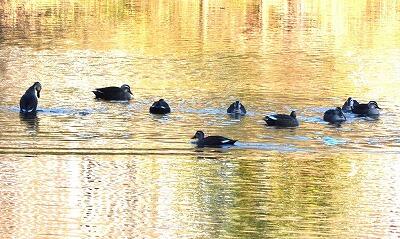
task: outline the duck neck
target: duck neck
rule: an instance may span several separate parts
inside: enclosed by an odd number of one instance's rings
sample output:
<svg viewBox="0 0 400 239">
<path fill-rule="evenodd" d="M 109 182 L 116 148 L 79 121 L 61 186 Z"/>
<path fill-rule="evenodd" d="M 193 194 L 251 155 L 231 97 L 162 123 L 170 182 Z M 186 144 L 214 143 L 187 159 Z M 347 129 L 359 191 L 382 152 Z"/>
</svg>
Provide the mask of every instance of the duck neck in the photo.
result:
<svg viewBox="0 0 400 239">
<path fill-rule="evenodd" d="M 35 90 L 36 92 L 35 85 L 33 85 L 27 89 L 25 93 L 26 94 L 34 94 L 35 96 Z"/>
</svg>

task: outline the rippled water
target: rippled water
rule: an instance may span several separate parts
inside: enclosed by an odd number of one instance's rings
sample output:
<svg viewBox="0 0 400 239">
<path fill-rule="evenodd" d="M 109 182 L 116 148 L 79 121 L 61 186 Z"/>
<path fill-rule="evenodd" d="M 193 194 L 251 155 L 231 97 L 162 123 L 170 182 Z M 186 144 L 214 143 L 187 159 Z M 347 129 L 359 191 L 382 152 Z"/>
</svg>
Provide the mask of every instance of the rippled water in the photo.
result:
<svg viewBox="0 0 400 239">
<path fill-rule="evenodd" d="M 399 94 L 400 58 L 399 3 L 392 1 L 335 1 L 327 4 L 319 1 L 124 1 L 77 0 L 72 1 L 0 1 L 0 233 L 3 238 L 330 238 L 394 238 L 400 236 L 400 143 Z M 361 101 L 376 100 L 383 109 L 378 120 L 348 116 L 349 120 L 339 127 L 322 122 L 324 110 L 342 105 L 349 95 Z M 43 87 L 37 116 L 29 119 L 19 117 L 18 101 L 22 94 L 34 81 L 40 81 Z M 135 98 L 129 102 L 107 102 L 95 100 L 91 90 L 97 87 L 125 84 L 131 85 Z M 195 148 L 190 139 L 198 129 L 209 135 L 221 135 L 240 140 L 235 147 L 220 149 Z M 262 117 L 272 113 L 288 113 L 295 109 L 301 124 L 297 129 L 281 129 L 265 127 Z M 149 105 L 163 97 L 171 105 L 172 113 L 166 116 L 155 116 L 148 113 Z M 227 106 L 239 98 L 248 109 L 248 115 L 239 119 L 232 118 L 225 114 Z"/>
</svg>

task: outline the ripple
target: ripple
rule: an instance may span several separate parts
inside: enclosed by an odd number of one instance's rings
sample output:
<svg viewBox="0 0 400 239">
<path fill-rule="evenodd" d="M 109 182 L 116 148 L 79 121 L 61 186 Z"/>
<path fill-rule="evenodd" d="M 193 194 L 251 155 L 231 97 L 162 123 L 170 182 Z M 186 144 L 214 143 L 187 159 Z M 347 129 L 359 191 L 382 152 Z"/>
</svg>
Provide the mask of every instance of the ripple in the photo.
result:
<svg viewBox="0 0 400 239">
<path fill-rule="evenodd" d="M 0 156 L 0 234 L 7 238 L 90 238 L 369 238 L 399 238 L 400 186 L 400 131 L 398 82 L 399 70 L 398 4 L 393 1 L 365 5 L 362 1 L 335 1 L 321 8 L 319 1 L 268 1 L 199 1 L 108 1 L 93 0 L 74 5 L 68 1 L 0 1 Z M 342 105 L 349 95 L 365 102 L 375 98 L 383 109 L 378 120 L 346 114 L 348 120 L 339 127 L 323 122 L 323 113 L 328 109 Z M 19 116 L 18 102 L 24 90 L 35 81 L 40 81 L 43 86 L 39 112 L 31 118 Z M 95 100 L 91 91 L 97 87 L 121 85 L 128 82 L 134 94 L 131 102 L 110 102 Z M 235 146 L 221 149 L 196 147 L 188 141 L 199 128 L 209 135 L 220 135 L 239 140 Z M 266 127 L 263 118 L 269 112 L 286 113 L 296 110 L 301 124 L 292 130 Z M 150 105 L 160 98 L 166 99 L 173 109 L 171 115 L 159 116 L 148 114 Z M 235 119 L 226 114 L 226 107 L 237 98 L 243 101 L 248 111 L 246 116 Z"/>
<path fill-rule="evenodd" d="M 244 149 L 248 149 L 265 150 L 269 151 L 288 152 L 303 152 L 308 151 L 305 149 L 298 148 L 294 145 L 290 145 L 286 144 L 287 145 L 273 144 L 260 143 L 242 142 L 236 142 L 235 145 L 237 148 Z"/>
<path fill-rule="evenodd" d="M 328 137 L 323 137 L 322 139 L 324 144 L 330 146 L 335 146 L 343 144 L 346 144 L 346 140 L 337 138 L 335 138 L 327 136 Z"/>
</svg>

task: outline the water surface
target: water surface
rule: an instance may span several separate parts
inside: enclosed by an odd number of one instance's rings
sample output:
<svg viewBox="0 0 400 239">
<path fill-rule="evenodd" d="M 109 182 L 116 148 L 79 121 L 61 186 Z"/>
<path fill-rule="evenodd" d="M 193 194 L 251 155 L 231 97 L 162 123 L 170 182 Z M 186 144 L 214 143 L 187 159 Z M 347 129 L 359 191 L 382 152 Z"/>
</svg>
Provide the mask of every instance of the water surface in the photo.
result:
<svg viewBox="0 0 400 239">
<path fill-rule="evenodd" d="M 400 237 L 400 156 L 400 131 L 398 81 L 400 73 L 400 57 L 399 4 L 391 1 L 337 1 L 328 3 L 317 1 L 107 1 L 87 0 L 65 1 L 18 1 L 0 2 L 0 212 L 0 234 L 5 238 L 84 238 L 390 238 Z M 375 99 L 383 110 L 378 120 L 348 116 L 348 121 L 339 127 L 322 122 L 324 110 L 342 105 L 349 95 L 363 102 Z M 18 104 L 21 94 L 36 81 L 40 81 L 43 87 L 37 117 L 20 118 Z M 126 84 L 130 85 L 134 94 L 131 102 L 107 102 L 95 100 L 91 90 L 97 87 Z M 195 148 L 190 139 L 198 129 L 209 135 L 221 135 L 240 140 L 235 147 L 220 149 Z M 301 124 L 297 129 L 281 129 L 266 127 L 262 119 L 268 113 L 288 113 L 295 109 Z M 162 97 L 171 105 L 172 113 L 166 116 L 155 116 L 148 113 L 150 104 Z M 227 106 L 237 99 L 241 100 L 248 110 L 248 115 L 239 119 L 232 118 L 225 114 Z"/>
</svg>

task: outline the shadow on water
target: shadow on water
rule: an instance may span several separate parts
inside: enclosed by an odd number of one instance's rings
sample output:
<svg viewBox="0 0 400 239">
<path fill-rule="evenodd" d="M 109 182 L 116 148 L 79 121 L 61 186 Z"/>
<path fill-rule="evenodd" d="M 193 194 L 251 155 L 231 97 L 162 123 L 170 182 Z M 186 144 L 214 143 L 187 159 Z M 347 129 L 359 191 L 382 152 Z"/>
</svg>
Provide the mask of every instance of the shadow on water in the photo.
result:
<svg viewBox="0 0 400 239">
<path fill-rule="evenodd" d="M 81 109 L 61 108 L 39 108 L 35 113 L 21 114 L 24 115 L 24 118 L 28 118 L 33 117 L 38 115 L 36 114 L 53 115 L 78 115 L 83 116 L 91 114 L 95 112 L 104 112 L 104 109 L 99 109 L 95 110 L 91 109 Z M 0 107 L 0 111 L 5 111 L 18 112 L 20 111 L 18 107 Z"/>
<path fill-rule="evenodd" d="M 31 131 L 38 132 L 39 126 L 39 120 L 36 112 L 31 112 L 33 113 L 20 113 L 19 116 L 21 121 L 24 122 L 27 127 L 28 130 Z"/>
<path fill-rule="evenodd" d="M 237 114 L 235 113 L 231 113 L 233 114 L 228 114 L 230 118 L 235 120 L 239 120 L 245 117 L 245 115 L 242 115 L 238 113 Z"/>
<path fill-rule="evenodd" d="M 85 116 L 90 114 L 94 111 L 92 110 L 84 109 L 80 110 L 74 109 L 52 108 L 54 109 L 41 109 L 37 111 L 41 114 L 56 115 L 76 115 Z"/>
<path fill-rule="evenodd" d="M 168 121 L 169 117 L 169 114 L 150 114 L 152 119 L 156 121 L 163 122 Z"/>
<path fill-rule="evenodd" d="M 203 152 L 210 151 L 224 153 L 230 151 L 228 150 L 242 149 L 255 150 L 253 149 L 269 151 L 288 152 L 296 152 L 307 151 L 304 149 L 299 148 L 294 145 L 286 144 L 278 144 L 264 143 L 242 142 L 237 141 L 234 145 L 214 146 L 213 147 L 207 146 L 208 147 L 195 145 L 195 152 Z M 192 142 L 192 144 L 196 144 L 194 143 Z"/>
<path fill-rule="evenodd" d="M 236 142 L 235 145 L 236 148 L 243 149 L 254 149 L 270 151 L 287 152 L 294 152 L 305 151 L 305 149 L 301 149 L 295 146 L 296 145 L 284 144 L 259 143 L 247 142 Z"/>
<path fill-rule="evenodd" d="M 327 122 L 329 126 L 333 127 L 334 128 L 341 128 L 344 123 L 345 125 L 345 122 L 332 122 L 334 123 Z"/>
</svg>

